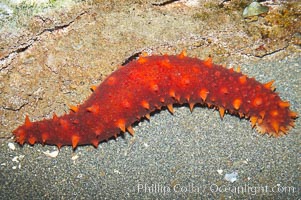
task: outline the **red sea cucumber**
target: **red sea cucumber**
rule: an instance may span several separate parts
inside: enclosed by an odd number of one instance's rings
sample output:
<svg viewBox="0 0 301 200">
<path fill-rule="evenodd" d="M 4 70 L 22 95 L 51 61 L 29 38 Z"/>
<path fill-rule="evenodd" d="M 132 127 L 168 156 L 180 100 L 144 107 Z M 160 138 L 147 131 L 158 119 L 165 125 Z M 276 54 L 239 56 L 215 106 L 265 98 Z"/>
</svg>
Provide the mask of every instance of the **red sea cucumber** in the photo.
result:
<svg viewBox="0 0 301 200">
<path fill-rule="evenodd" d="M 120 68 L 107 77 L 94 91 L 92 95 L 81 105 L 71 108 L 72 112 L 59 117 L 54 114 L 53 118 L 35 122 L 31 122 L 27 115 L 24 124 L 13 131 L 16 141 L 20 144 L 28 143 L 32 145 L 38 143 L 61 146 L 70 144 L 74 149 L 79 145 L 93 144 L 96 148 L 99 143 L 127 130 L 130 134 L 134 134 L 131 125 L 142 117 L 149 118 L 151 112 L 166 106 L 173 113 L 173 104 L 179 104 L 188 103 L 191 110 L 197 103 L 218 109 L 222 118 L 226 112 L 251 120 L 252 127 L 256 127 L 261 134 L 267 133 L 276 137 L 286 134 L 290 128 L 294 126 L 294 121 L 298 114 L 289 109 L 290 104 L 286 101 L 282 101 L 272 86 L 273 81 L 264 84 L 260 83 L 253 78 L 249 78 L 238 70 L 228 69 L 220 65 L 213 64 L 211 58 L 204 61 L 194 58 L 187 57 L 185 51 L 178 55 L 148 56 L 142 56 Z"/>
</svg>

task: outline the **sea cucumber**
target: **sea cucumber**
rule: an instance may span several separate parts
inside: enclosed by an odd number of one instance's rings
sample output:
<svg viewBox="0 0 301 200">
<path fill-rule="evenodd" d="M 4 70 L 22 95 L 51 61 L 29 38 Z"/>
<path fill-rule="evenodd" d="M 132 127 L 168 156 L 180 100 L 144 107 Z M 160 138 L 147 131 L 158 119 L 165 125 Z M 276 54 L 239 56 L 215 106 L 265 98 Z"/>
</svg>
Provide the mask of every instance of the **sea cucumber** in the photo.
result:
<svg viewBox="0 0 301 200">
<path fill-rule="evenodd" d="M 173 104 L 188 104 L 192 112 L 195 103 L 218 109 L 222 119 L 226 112 L 250 120 L 252 127 L 256 127 L 259 133 L 272 135 L 276 137 L 286 134 L 290 128 L 294 126 L 294 122 L 297 117 L 297 113 L 290 110 L 290 102 L 281 100 L 272 85 L 273 81 L 263 84 L 241 73 L 240 70 L 228 69 L 220 65 L 213 64 L 211 58 L 204 60 L 188 57 L 185 51 L 178 55 L 163 55 L 141 56 L 137 59 L 121 67 L 110 75 L 97 87 L 93 87 L 94 92 L 82 105 L 72 107 L 70 113 L 59 117 L 54 114 L 52 119 L 45 119 L 32 123 L 26 115 L 25 123 L 13 131 L 16 142 L 22 145 L 26 143 L 33 145 L 37 143 L 61 146 L 70 145 L 75 148 L 79 145 L 93 145 L 97 148 L 100 143 L 127 131 L 134 135 L 132 124 L 143 117 L 149 118 L 151 112 L 166 106 L 171 113 L 173 112 Z"/>
</svg>

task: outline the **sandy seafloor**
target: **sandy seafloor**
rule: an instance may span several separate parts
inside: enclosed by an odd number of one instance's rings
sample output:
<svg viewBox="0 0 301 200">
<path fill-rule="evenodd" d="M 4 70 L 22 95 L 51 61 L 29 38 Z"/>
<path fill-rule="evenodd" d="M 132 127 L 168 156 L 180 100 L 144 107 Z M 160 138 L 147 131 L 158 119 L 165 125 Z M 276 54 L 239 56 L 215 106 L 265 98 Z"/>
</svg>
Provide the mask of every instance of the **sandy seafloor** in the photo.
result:
<svg viewBox="0 0 301 200">
<path fill-rule="evenodd" d="M 101 143 L 97 149 L 92 146 L 79 147 L 74 151 L 69 147 L 62 147 L 57 157 L 45 156 L 46 151 L 57 152 L 56 146 L 28 145 L 18 146 L 11 137 L 11 131 L 21 124 L 26 113 L 36 120 L 40 120 L 45 117 L 51 117 L 52 112 L 64 113 L 67 109 L 66 103 L 72 99 L 79 104 L 90 94 L 81 92 L 104 78 L 95 74 L 109 74 L 111 69 L 88 68 L 92 63 L 100 67 L 99 60 L 92 60 L 89 56 L 98 53 L 107 66 L 116 66 L 126 59 L 130 52 L 150 48 L 151 41 L 153 53 L 168 52 L 180 52 L 182 48 L 188 48 L 188 54 L 205 56 L 212 53 L 216 54 L 215 62 L 224 62 L 230 65 L 240 63 L 242 71 L 264 83 L 274 78 L 276 90 L 283 99 L 290 101 L 292 110 L 300 113 L 301 97 L 301 67 L 300 46 L 290 41 L 283 47 L 279 47 L 280 41 L 269 47 L 272 53 L 265 55 L 252 55 L 243 45 L 252 45 L 252 40 L 244 37 L 246 43 L 240 44 L 234 33 L 232 41 L 212 35 L 213 42 L 202 44 L 200 48 L 191 48 L 194 39 L 185 37 L 180 43 L 176 43 L 172 36 L 183 33 L 164 31 L 159 28 L 145 37 L 145 43 L 141 44 L 141 40 L 135 42 L 136 36 L 123 42 L 122 37 L 101 37 L 101 40 L 115 45 L 115 52 L 114 47 L 91 44 L 97 39 L 84 40 L 85 31 L 80 32 L 80 38 L 89 44 L 72 57 L 74 49 L 81 48 L 82 42 L 78 42 L 76 37 L 68 35 L 68 29 L 59 33 L 59 39 L 53 39 L 55 33 L 51 32 L 46 38 L 41 33 L 36 41 L 18 55 L 11 53 L 14 58 L 2 57 L 1 70 L 2 86 L 0 162 L 0 199 L 300 199 L 300 119 L 296 119 L 296 124 L 286 137 L 276 138 L 260 135 L 253 129 L 248 121 L 228 114 L 221 120 L 218 111 L 198 106 L 191 113 L 188 106 L 175 107 L 175 112 L 172 116 L 167 109 L 152 114 L 150 121 L 144 119 L 134 125 L 135 137 L 130 136 L 127 132 L 123 137 Z M 163 10 L 146 10 L 140 21 L 150 17 L 153 11 L 153 24 L 160 17 L 165 16 L 168 20 L 163 23 L 174 24 L 180 19 L 170 14 L 174 7 Z M 114 25 L 120 16 L 119 28 L 121 27 L 126 11 L 119 12 L 113 9 L 107 13 L 115 13 L 116 19 L 111 19 L 113 24 L 108 26 L 108 21 L 103 22 L 101 32 L 107 33 L 111 28 L 113 36 L 117 32 Z M 143 7 L 136 6 L 131 12 L 139 18 L 143 15 Z M 51 73 L 37 77 L 36 70 L 41 70 L 40 66 L 50 69 Z M 90 23 L 94 20 L 93 12 L 89 11 L 81 17 Z M 228 44 L 227 52 L 221 53 L 215 44 Z M 86 30 L 75 21 L 70 24 L 76 30 Z M 225 179 L 226 174 L 235 174 L 236 179 L 232 182 Z M 66 82 L 68 76 L 75 81 L 71 83 L 79 87 L 69 86 Z M 14 84 L 15 81 L 27 79 L 23 85 Z M 68 50 L 70 40 L 78 45 Z M 158 41 L 156 37 L 162 32 L 164 40 Z M 187 25 L 187 30 L 197 34 L 198 30 L 190 30 L 191 25 Z M 142 35 L 152 30 L 139 29 Z M 59 60 L 63 53 L 68 58 L 63 61 Z M 47 59 L 40 59 L 38 55 L 48 55 Z M 236 42 L 238 50 L 231 46 L 232 42 Z M 48 46 L 55 47 L 56 52 L 52 52 Z M 184 18 L 188 16 L 183 6 Z M 74 75 L 74 65 L 78 68 Z M 81 54 L 83 61 L 77 58 Z M 116 50 L 116 43 L 121 45 Z M 138 42 L 140 45 L 130 47 Z M 136 26 L 141 25 L 138 19 Z M 130 26 L 125 28 L 133 31 Z M 52 57 L 57 55 L 57 61 Z M 41 51 L 44 47 L 48 51 Z M 234 59 L 228 59 L 229 55 Z"/>
<path fill-rule="evenodd" d="M 1 199 L 84 199 L 88 198 L 103 199 L 162 199 L 183 198 L 187 199 L 204 198 L 230 198 L 297 199 L 300 195 L 300 125 L 297 120 L 297 126 L 286 137 L 276 139 L 258 135 L 256 131 L 252 130 L 248 121 L 227 114 L 222 121 L 217 111 L 196 106 L 192 114 L 187 106 L 175 108 L 175 112 L 173 116 L 166 110 L 154 114 L 150 121 L 143 120 L 134 127 L 136 132 L 134 138 L 128 134 L 100 145 L 97 150 L 90 146 L 77 148 L 74 153 L 70 147 L 63 147 L 56 158 L 46 157 L 43 152 L 50 151 L 56 151 L 56 147 L 37 145 L 33 147 L 26 145 L 22 148 L 17 146 L 16 150 L 11 150 L 6 142 L 1 145 Z M 288 60 L 266 63 L 260 63 L 259 67 L 269 68 L 276 64 L 280 67 L 284 65 L 297 69 L 298 73 L 294 73 L 288 78 L 285 73 L 277 72 L 277 77 L 286 77 L 287 81 L 296 80 L 300 77 L 300 57 Z M 300 102 L 300 92 L 290 93 L 289 99 L 296 99 L 291 102 L 293 106 Z M 236 181 L 232 183 L 224 180 L 224 176 L 234 172 L 238 174 Z M 282 86 L 280 90 L 285 91 L 286 86 Z"/>
</svg>

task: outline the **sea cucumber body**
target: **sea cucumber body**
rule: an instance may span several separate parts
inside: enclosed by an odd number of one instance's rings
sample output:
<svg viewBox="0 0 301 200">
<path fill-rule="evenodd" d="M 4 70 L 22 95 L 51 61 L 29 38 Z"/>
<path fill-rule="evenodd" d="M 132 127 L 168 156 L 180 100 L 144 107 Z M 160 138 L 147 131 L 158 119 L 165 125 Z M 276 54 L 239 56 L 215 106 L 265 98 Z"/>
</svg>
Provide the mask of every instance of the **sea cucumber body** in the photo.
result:
<svg viewBox="0 0 301 200">
<path fill-rule="evenodd" d="M 281 100 L 277 93 L 273 91 L 270 83 L 262 84 L 257 81 L 231 69 L 227 69 L 220 65 L 212 64 L 210 59 L 203 61 L 196 58 L 186 57 L 184 53 L 176 56 L 153 56 L 141 57 L 137 60 L 131 62 L 115 71 L 102 82 L 88 99 L 74 111 L 59 117 L 54 115 L 53 119 L 46 119 L 31 123 L 27 117 L 24 124 L 13 131 L 17 142 L 21 144 L 26 142 L 30 144 L 40 143 L 56 145 L 60 147 L 64 145 L 72 145 L 74 149 L 79 145 L 93 144 L 96 148 L 99 143 L 127 130 L 133 134 L 132 124 L 157 109 L 167 106 L 172 112 L 172 104 L 179 103 L 179 104 L 188 103 L 191 109 L 198 103 L 219 109 L 222 118 L 226 111 L 232 114 L 251 119 L 252 126 L 257 126 L 260 133 L 267 133 L 277 136 L 286 133 L 293 124 L 297 114 L 289 110 L 289 103 Z"/>
</svg>

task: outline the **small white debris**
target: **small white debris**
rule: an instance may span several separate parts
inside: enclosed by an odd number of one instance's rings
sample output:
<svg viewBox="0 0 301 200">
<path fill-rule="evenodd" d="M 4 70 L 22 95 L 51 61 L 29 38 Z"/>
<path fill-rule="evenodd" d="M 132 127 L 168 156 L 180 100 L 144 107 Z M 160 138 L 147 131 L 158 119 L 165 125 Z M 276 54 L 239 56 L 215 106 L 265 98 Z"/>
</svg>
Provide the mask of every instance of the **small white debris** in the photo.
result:
<svg viewBox="0 0 301 200">
<path fill-rule="evenodd" d="M 52 151 L 51 153 L 48 149 L 46 152 L 43 152 L 46 156 L 54 158 L 58 156 L 59 152 L 58 150 Z"/>
<path fill-rule="evenodd" d="M 6 163 L 1 163 L 1 166 L 6 166 Z"/>
<path fill-rule="evenodd" d="M 247 177 L 247 180 L 250 181 L 252 179 L 249 177 Z"/>
<path fill-rule="evenodd" d="M 21 156 L 16 156 L 11 160 L 14 162 L 15 162 L 19 163 L 18 166 L 13 166 L 12 169 L 18 169 L 16 168 L 21 169 L 21 164 L 20 162 L 19 164 L 20 160 L 21 160 L 26 156 L 23 155 L 19 155 Z M 3 165 L 4 164 L 5 166 L 5 163 L 0 164 Z"/>
<path fill-rule="evenodd" d="M 9 142 L 8 145 L 8 146 L 11 150 L 15 150 L 16 148 L 14 144 L 14 143 Z"/>
<path fill-rule="evenodd" d="M 74 161 L 77 160 L 79 157 L 77 154 L 75 155 L 74 155 L 70 158 Z"/>
<path fill-rule="evenodd" d="M 146 148 L 150 146 L 146 143 L 144 143 L 144 145 Z"/>
<path fill-rule="evenodd" d="M 222 175 L 223 171 L 222 169 L 218 169 L 217 171 L 219 175 Z"/>
<path fill-rule="evenodd" d="M 238 176 L 238 173 L 236 172 L 232 172 L 234 173 L 226 174 L 225 174 L 224 178 L 227 182 L 228 181 L 232 183 L 236 181 Z"/>
<path fill-rule="evenodd" d="M 113 173 L 120 174 L 122 173 L 118 170 L 116 169 L 112 170 L 115 172 Z"/>
<path fill-rule="evenodd" d="M 15 162 L 17 162 L 18 164 L 19 160 L 18 161 L 19 157 L 20 156 L 17 156 L 13 157 L 12 161 Z"/>
<path fill-rule="evenodd" d="M 187 6 L 191 7 L 195 7 L 199 5 L 200 4 L 199 0 L 184 0 L 183 3 Z"/>
</svg>

